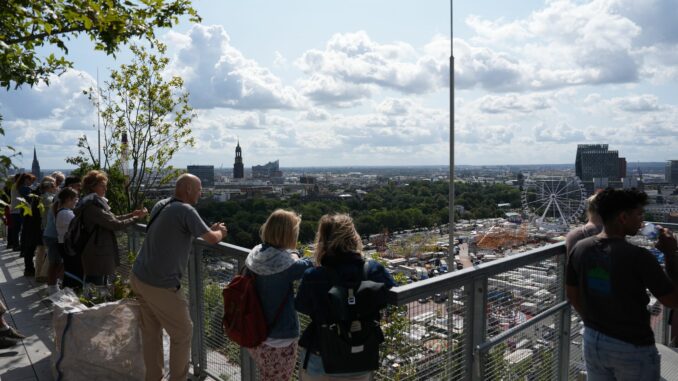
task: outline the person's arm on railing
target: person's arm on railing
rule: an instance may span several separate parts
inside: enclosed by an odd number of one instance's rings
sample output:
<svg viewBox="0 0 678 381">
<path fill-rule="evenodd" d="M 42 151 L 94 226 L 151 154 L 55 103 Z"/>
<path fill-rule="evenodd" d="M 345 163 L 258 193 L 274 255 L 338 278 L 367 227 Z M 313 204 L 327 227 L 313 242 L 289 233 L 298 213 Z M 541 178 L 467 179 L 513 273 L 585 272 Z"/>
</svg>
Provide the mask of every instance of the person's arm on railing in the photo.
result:
<svg viewBox="0 0 678 381">
<path fill-rule="evenodd" d="M 225 238 L 227 234 L 227 230 L 226 226 L 222 223 L 214 223 L 210 228 L 210 230 L 202 235 L 201 238 L 211 244 L 215 244 L 221 241 Z"/>
</svg>

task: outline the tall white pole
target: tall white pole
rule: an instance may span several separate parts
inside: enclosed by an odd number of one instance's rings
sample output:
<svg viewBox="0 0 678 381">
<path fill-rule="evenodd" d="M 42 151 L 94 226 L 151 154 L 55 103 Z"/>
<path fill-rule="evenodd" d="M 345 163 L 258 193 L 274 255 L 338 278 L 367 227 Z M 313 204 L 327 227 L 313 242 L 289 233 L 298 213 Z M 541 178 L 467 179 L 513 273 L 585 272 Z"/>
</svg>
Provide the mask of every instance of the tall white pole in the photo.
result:
<svg viewBox="0 0 678 381">
<path fill-rule="evenodd" d="M 100 169 L 102 169 L 101 156 L 101 143 L 100 120 L 100 96 L 99 77 L 98 66 L 96 71 L 97 79 L 97 126 L 98 148 L 98 162 Z"/>
<path fill-rule="evenodd" d="M 451 12 L 450 34 L 451 48 L 449 81 L 450 79 L 450 130 L 449 163 L 449 242 L 448 265 L 448 270 L 453 271 L 457 270 L 454 261 L 454 233 L 455 227 L 454 216 L 455 212 L 454 193 L 454 177 L 455 173 L 454 168 L 454 117 L 455 113 L 454 96 L 454 66 L 453 43 L 453 4 L 451 0 L 450 4 Z"/>
</svg>

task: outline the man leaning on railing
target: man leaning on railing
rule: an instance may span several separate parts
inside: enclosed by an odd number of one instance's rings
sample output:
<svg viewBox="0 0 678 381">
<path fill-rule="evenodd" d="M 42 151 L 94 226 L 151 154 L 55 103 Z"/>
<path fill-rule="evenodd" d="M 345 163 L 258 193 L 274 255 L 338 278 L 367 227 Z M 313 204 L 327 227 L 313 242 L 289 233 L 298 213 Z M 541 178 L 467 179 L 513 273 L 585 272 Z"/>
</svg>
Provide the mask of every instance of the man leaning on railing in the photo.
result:
<svg viewBox="0 0 678 381">
<path fill-rule="evenodd" d="M 186 298 L 180 287 L 183 269 L 187 267 L 193 239 L 199 237 L 212 244 L 218 243 L 227 235 L 227 229 L 223 223 L 215 223 L 209 228 L 203 221 L 193 206 L 197 203 L 202 189 L 200 179 L 193 175 L 185 174 L 178 178 L 174 196 L 160 201 L 153 207 L 147 227 L 146 237 L 132 270 L 131 285 L 140 304 L 142 338 L 147 381 L 163 380 L 163 361 L 162 328 L 166 330 L 170 338 L 170 381 L 184 381 L 188 378 L 190 347 L 192 335 L 192 323 Z"/>
<path fill-rule="evenodd" d="M 569 253 L 566 278 L 568 299 L 584 321 L 584 353 L 588 380 L 660 380 L 660 360 L 650 322 L 650 313 L 647 308 L 649 301 L 647 289 L 664 305 L 674 308 L 678 307 L 678 260 L 676 240 L 668 229 L 662 230 L 656 247 L 665 254 L 666 274 L 649 250 L 628 243 L 625 236 L 637 233 L 642 224 L 647 195 L 634 189 L 618 190 L 609 188 L 596 196 L 594 202 L 603 221 L 603 230 L 600 234 L 579 241 Z"/>
</svg>

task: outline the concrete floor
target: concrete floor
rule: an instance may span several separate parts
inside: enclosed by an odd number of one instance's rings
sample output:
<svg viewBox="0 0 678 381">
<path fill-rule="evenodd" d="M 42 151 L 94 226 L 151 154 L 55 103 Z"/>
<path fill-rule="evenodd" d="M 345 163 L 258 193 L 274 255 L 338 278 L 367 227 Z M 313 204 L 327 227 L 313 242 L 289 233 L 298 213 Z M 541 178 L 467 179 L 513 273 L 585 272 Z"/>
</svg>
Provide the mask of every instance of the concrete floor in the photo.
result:
<svg viewBox="0 0 678 381">
<path fill-rule="evenodd" d="M 19 257 L 19 253 L 7 250 L 3 242 L 0 246 L 0 296 L 9 310 L 5 317 L 6 321 L 17 328 L 20 332 L 27 336 L 14 347 L 0 350 L 0 378 L 5 381 L 26 381 L 30 380 L 49 381 L 53 380 L 50 360 L 53 337 L 51 326 L 51 307 L 43 301 L 45 285 L 41 283 L 36 283 L 33 277 L 27 278 L 23 276 L 23 259 Z"/>
</svg>

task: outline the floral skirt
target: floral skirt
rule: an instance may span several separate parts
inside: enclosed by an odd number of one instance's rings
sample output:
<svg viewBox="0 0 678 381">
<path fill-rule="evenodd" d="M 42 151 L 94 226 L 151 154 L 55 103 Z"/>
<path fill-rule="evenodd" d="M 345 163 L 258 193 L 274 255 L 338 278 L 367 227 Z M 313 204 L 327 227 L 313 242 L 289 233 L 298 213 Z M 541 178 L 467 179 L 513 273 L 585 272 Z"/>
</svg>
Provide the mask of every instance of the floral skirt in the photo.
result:
<svg viewBox="0 0 678 381">
<path fill-rule="evenodd" d="M 287 347 L 273 347 L 263 344 L 253 348 L 248 348 L 248 351 L 256 364 L 260 374 L 259 381 L 286 381 L 290 379 L 294 371 L 297 359 L 297 351 L 298 343 L 295 341 Z"/>
</svg>

